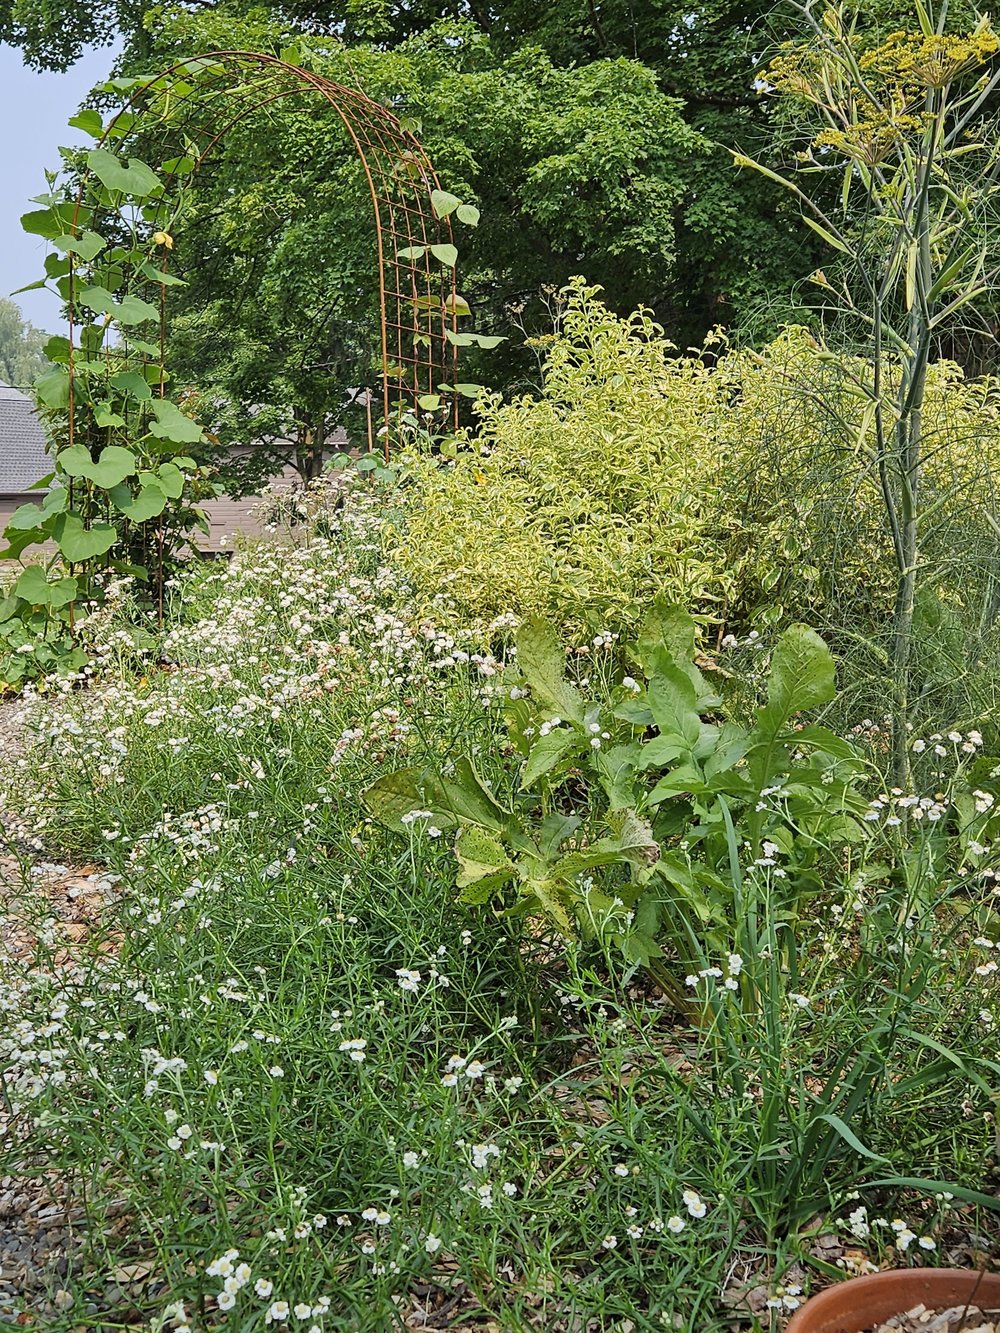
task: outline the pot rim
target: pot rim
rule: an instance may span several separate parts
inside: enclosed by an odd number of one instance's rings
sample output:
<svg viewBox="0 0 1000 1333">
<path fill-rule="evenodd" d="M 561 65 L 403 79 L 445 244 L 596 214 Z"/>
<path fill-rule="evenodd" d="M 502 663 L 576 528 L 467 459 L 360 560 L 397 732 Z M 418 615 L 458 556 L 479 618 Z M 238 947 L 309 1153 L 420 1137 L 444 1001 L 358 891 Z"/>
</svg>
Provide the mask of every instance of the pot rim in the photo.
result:
<svg viewBox="0 0 1000 1333">
<path fill-rule="evenodd" d="M 979 1297 L 1000 1309 L 1000 1273 L 976 1269 L 940 1268 L 913 1269 L 894 1269 L 846 1280 L 825 1289 L 805 1302 L 795 1313 L 786 1328 L 786 1333 L 864 1333 L 876 1323 L 902 1313 L 917 1304 L 939 1302 L 939 1308 L 961 1301 Z"/>
</svg>

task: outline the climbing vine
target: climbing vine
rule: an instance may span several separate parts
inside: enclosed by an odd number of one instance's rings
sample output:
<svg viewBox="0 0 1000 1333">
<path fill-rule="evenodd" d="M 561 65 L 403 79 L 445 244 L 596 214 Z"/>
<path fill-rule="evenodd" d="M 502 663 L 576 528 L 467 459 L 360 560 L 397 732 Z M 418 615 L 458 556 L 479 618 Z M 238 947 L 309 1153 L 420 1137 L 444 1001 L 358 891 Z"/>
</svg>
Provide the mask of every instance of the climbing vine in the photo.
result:
<svg viewBox="0 0 1000 1333">
<path fill-rule="evenodd" d="M 369 413 L 369 464 L 374 469 L 376 448 L 386 464 L 394 437 L 447 431 L 457 396 L 476 396 L 479 386 L 454 383 L 458 347 L 494 344 L 501 339 L 459 332 L 457 322 L 470 308 L 454 287 L 458 250 L 452 242 L 451 219 L 475 227 L 479 210 L 441 189 L 410 130 L 379 105 L 284 60 L 252 53 L 219 53 L 185 61 L 157 78 L 112 79 L 102 91 L 127 96 L 126 106 L 106 123 L 98 109 L 86 108 L 69 122 L 97 142 L 90 150 L 63 150 L 67 168 L 21 220 L 26 231 L 50 242 L 44 277 L 29 287 L 48 287 L 63 300 L 68 332 L 51 338 L 44 349 L 53 367 L 35 384 L 38 405 L 53 443 L 53 471 L 37 484 L 44 496 L 17 509 L 5 529 L 0 557 L 26 564 L 0 598 L 0 687 L 56 671 L 77 671 L 86 659 L 78 628 L 99 600 L 106 575 L 133 575 L 162 623 L 164 585 L 196 527 L 209 528 L 199 502 L 217 492 L 203 447 L 210 439 L 190 408 L 194 396 L 175 392 L 167 362 L 167 292 L 186 283 L 170 267 L 190 191 L 186 188 L 204 157 L 237 121 L 280 96 L 300 100 L 321 94 L 341 118 L 365 166 L 375 211 L 382 317 L 383 424 L 376 436 Z M 156 147 L 155 167 L 131 153 L 137 141 Z"/>
</svg>

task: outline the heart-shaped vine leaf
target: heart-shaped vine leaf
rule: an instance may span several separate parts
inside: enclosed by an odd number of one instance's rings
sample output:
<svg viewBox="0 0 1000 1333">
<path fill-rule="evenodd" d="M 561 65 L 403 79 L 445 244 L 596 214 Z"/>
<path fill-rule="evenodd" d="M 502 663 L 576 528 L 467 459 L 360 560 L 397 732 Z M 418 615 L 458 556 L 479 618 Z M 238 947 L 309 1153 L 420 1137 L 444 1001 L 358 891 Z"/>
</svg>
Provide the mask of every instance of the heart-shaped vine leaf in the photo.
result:
<svg viewBox="0 0 1000 1333">
<path fill-rule="evenodd" d="M 196 443 L 201 441 L 203 434 L 201 426 L 185 415 L 176 404 L 167 399 L 154 399 L 150 404 L 157 420 L 149 425 L 150 433 L 157 438 L 177 443 Z"/>
<path fill-rule="evenodd" d="M 440 219 L 445 219 L 461 205 L 461 200 L 451 193 L 438 189 L 434 189 L 431 194 L 431 204 L 435 216 Z"/>
<path fill-rule="evenodd" d="M 145 163 L 132 157 L 126 164 L 106 149 L 96 148 L 87 153 L 87 162 L 90 169 L 108 189 L 121 192 L 136 198 L 145 198 L 161 187 L 156 173 Z"/>
<path fill-rule="evenodd" d="M 76 514 L 67 514 L 62 517 L 61 531 L 57 539 L 59 548 L 64 557 L 71 563 L 80 563 L 106 553 L 116 541 L 118 536 L 117 530 L 112 524 L 100 523 L 88 529 Z"/>
<path fill-rule="evenodd" d="M 55 248 L 66 254 L 73 254 L 86 261 L 92 260 L 106 247 L 107 243 L 105 239 L 97 233 L 92 231 L 84 231 L 78 235 L 63 235 L 53 238 L 53 244 Z"/>
<path fill-rule="evenodd" d="M 120 302 L 116 302 L 113 293 L 103 286 L 91 286 L 83 289 L 79 294 L 80 301 L 88 309 L 99 314 L 103 314 L 115 319 L 119 324 L 130 326 L 159 318 L 159 308 L 132 295 L 125 295 Z"/>
</svg>

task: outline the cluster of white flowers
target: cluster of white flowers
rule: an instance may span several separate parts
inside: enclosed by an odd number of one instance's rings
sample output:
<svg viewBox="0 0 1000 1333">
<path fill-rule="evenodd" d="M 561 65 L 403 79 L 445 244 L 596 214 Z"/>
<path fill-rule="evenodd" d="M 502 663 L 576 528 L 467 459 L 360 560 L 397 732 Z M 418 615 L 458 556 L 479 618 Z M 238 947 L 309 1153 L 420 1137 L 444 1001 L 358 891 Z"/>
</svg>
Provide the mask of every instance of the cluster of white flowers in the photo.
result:
<svg viewBox="0 0 1000 1333">
<path fill-rule="evenodd" d="M 723 991 L 734 992 L 739 990 L 739 979 L 744 963 L 742 956 L 737 953 L 730 953 L 727 957 L 727 967 L 728 973 L 718 966 L 712 965 L 700 969 L 698 973 L 688 974 L 685 979 L 685 984 L 690 988 L 697 988 L 701 982 L 710 982 L 721 981 Z"/>
<path fill-rule="evenodd" d="M 892 1233 L 892 1241 L 898 1250 L 905 1251 L 916 1241 L 919 1248 L 929 1252 L 936 1249 L 936 1243 L 932 1236 L 925 1234 L 919 1234 L 900 1218 L 890 1220 L 884 1217 L 869 1218 L 867 1207 L 860 1203 L 855 1209 L 850 1212 L 845 1225 L 855 1239 L 866 1240 L 872 1236 L 873 1228 Z M 946 1195 L 943 1199 L 950 1200 L 951 1195 Z"/>
<path fill-rule="evenodd" d="M 786 1311 L 790 1313 L 798 1309 L 801 1303 L 800 1298 L 802 1290 L 800 1284 L 790 1284 L 786 1285 L 780 1285 L 775 1288 L 773 1296 L 766 1301 L 766 1308 Z"/>
<path fill-rule="evenodd" d="M 486 1071 L 486 1066 L 478 1059 L 471 1060 L 457 1054 L 449 1057 L 441 1081 L 442 1085 L 446 1087 L 457 1087 L 461 1079 L 472 1082 L 482 1079 Z"/>
<path fill-rule="evenodd" d="M 983 746 L 983 737 L 978 730 L 974 729 L 965 734 L 954 730 L 944 735 L 940 733 L 934 733 L 926 739 L 918 737 L 911 742 L 911 749 L 914 753 L 921 754 L 930 746 L 933 754 L 940 758 L 956 753 L 974 754 Z M 951 750 L 944 744 L 946 740 L 951 744 Z"/>
</svg>

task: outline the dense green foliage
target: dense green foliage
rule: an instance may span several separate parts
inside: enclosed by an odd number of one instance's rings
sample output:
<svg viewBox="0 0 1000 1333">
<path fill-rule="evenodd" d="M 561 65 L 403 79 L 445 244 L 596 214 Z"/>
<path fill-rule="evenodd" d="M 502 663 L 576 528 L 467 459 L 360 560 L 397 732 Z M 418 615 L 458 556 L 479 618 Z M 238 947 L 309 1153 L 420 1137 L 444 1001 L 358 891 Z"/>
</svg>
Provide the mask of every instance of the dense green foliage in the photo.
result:
<svg viewBox="0 0 1000 1333">
<path fill-rule="evenodd" d="M 853 720 L 884 713 L 895 593 L 891 544 L 866 391 L 873 369 L 864 358 L 832 354 L 804 329 L 790 329 L 759 353 L 709 343 L 704 354 L 678 358 L 647 317 L 619 320 L 579 287 L 570 292 L 560 331 L 543 343 L 542 392 L 503 403 L 496 398 L 479 406 L 479 426 L 449 457 L 416 459 L 409 470 L 410 511 L 395 540 L 395 556 L 412 577 L 427 613 L 485 627 L 506 615 L 544 614 L 580 641 L 605 632 L 633 634 L 652 600 L 664 596 L 693 609 L 707 627 L 706 644 L 803 619 L 822 628 L 849 666 L 845 707 Z M 993 715 L 998 654 L 997 535 L 1000 513 L 996 451 L 998 423 L 994 380 L 966 380 L 953 362 L 929 367 L 923 423 L 928 461 L 922 473 L 925 556 L 913 669 L 914 693 L 926 713 L 982 720 Z"/>
</svg>

